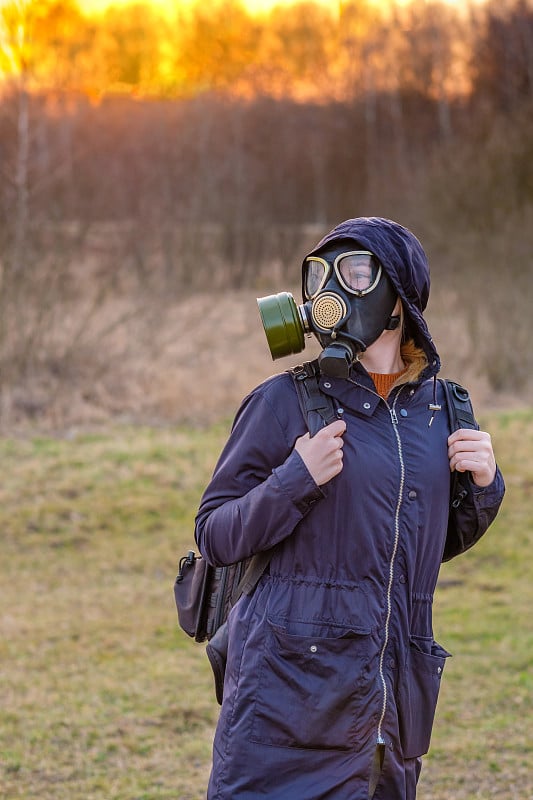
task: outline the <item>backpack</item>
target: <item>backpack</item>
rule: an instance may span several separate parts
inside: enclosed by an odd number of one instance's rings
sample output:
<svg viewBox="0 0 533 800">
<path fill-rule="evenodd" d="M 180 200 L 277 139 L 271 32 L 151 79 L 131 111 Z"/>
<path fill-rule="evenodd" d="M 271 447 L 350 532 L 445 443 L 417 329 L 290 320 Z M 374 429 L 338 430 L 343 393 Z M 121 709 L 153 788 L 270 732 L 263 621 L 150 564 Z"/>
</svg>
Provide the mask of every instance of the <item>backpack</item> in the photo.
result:
<svg viewBox="0 0 533 800">
<path fill-rule="evenodd" d="M 208 642 L 206 651 L 214 672 L 217 701 L 221 704 L 227 645 L 227 617 L 232 607 L 242 595 L 252 594 L 259 580 L 269 564 L 276 546 L 228 566 L 216 567 L 209 565 L 203 557 L 191 550 L 179 560 L 178 574 L 174 584 L 174 594 L 180 626 L 187 634 L 198 642 Z M 320 370 L 316 359 L 288 370 L 294 382 L 301 410 L 311 435 L 341 416 L 343 410 L 337 408 L 334 399 L 319 389 Z M 474 415 L 468 392 L 464 387 L 452 381 L 439 379 L 445 393 L 450 429 L 454 431 L 461 427 L 478 428 Z M 465 475 L 455 471 L 451 482 L 450 509 L 457 509 L 467 494 Z"/>
</svg>

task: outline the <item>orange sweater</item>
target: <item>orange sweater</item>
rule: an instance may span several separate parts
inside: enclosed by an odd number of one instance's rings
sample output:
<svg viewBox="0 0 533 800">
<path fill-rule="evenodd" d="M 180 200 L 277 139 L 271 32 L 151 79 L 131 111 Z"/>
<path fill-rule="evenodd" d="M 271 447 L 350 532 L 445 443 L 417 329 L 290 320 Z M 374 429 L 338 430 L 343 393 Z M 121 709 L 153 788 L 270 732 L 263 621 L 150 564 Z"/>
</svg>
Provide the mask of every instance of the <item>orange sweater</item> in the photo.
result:
<svg viewBox="0 0 533 800">
<path fill-rule="evenodd" d="M 390 374 L 385 374 L 369 372 L 369 374 L 373 381 L 377 392 L 380 396 L 386 399 L 393 384 L 407 371 L 407 367 L 396 373 Z"/>
</svg>

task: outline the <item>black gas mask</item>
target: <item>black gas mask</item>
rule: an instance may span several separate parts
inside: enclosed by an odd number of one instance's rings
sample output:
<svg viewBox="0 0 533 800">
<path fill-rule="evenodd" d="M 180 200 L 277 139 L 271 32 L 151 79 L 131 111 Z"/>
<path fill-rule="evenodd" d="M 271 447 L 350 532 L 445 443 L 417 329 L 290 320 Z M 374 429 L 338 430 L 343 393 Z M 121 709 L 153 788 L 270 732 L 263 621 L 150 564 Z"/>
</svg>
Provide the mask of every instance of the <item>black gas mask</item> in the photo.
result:
<svg viewBox="0 0 533 800">
<path fill-rule="evenodd" d="M 320 370 L 327 376 L 346 378 L 355 359 L 387 329 L 396 329 L 400 323 L 400 317 L 392 315 L 398 297 L 391 282 L 375 255 L 359 247 L 356 242 L 344 240 L 324 248 L 305 259 L 302 270 L 302 291 L 304 303 L 298 308 L 289 292 L 257 300 L 273 359 L 304 349 L 304 333 L 313 333 L 324 349 L 319 357 Z"/>
<path fill-rule="evenodd" d="M 324 349 L 318 360 L 323 373 L 332 377 L 347 377 L 353 360 L 379 337 L 385 329 L 394 329 L 399 326 L 400 318 L 392 315 L 397 299 L 397 294 L 378 260 L 371 252 L 353 247 L 344 242 L 325 249 L 305 260 L 303 267 L 303 297 L 311 306 L 312 329 Z"/>
</svg>

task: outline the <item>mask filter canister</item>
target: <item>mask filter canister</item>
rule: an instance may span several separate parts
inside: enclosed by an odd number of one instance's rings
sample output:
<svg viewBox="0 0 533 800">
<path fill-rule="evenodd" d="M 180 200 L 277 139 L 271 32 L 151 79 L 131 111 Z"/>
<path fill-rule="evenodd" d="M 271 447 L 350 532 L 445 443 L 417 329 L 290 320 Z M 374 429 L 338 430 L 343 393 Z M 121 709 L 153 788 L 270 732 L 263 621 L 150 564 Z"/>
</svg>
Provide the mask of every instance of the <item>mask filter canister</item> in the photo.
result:
<svg viewBox="0 0 533 800">
<path fill-rule="evenodd" d="M 273 360 L 303 351 L 305 346 L 304 335 L 310 331 L 305 306 L 297 306 L 292 294 L 288 292 L 282 292 L 257 299 L 260 314 L 267 341 Z"/>
</svg>

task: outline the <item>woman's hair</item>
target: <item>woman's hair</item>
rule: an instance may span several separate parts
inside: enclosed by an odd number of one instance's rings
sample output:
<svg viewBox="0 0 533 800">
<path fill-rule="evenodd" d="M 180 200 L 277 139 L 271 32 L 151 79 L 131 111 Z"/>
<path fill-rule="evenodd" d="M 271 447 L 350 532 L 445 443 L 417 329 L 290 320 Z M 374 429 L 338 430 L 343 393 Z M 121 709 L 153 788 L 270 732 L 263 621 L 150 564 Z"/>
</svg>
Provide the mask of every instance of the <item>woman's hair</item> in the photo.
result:
<svg viewBox="0 0 533 800">
<path fill-rule="evenodd" d="M 416 381 L 422 372 L 426 367 L 428 363 L 427 357 L 423 350 L 415 343 L 414 339 L 410 338 L 401 343 L 400 349 L 401 357 L 406 366 L 406 370 L 402 375 L 400 379 L 401 383 Z"/>
</svg>

